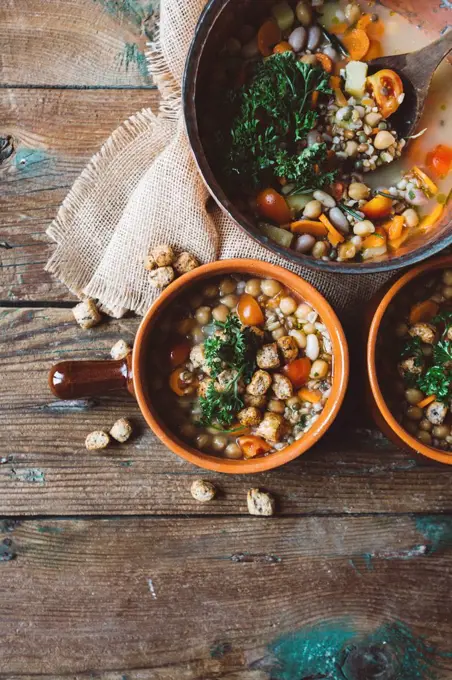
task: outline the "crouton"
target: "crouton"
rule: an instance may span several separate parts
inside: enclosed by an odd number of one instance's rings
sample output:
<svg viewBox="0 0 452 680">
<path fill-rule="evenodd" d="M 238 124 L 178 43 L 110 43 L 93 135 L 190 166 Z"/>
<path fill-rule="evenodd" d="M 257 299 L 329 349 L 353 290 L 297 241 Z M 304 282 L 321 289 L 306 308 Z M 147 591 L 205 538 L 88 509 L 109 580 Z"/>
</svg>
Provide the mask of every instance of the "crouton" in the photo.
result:
<svg viewBox="0 0 452 680">
<path fill-rule="evenodd" d="M 256 432 L 256 434 L 262 437 L 267 441 L 272 443 L 280 441 L 284 432 L 284 419 L 282 415 L 271 412 L 266 412 Z"/>
<path fill-rule="evenodd" d="M 289 363 L 295 360 L 298 356 L 299 349 L 294 337 L 286 335 L 287 336 L 283 336 L 277 340 L 277 345 L 285 361 Z"/>
<path fill-rule="evenodd" d="M 259 395 L 253 395 L 248 393 L 244 395 L 244 401 L 246 406 L 252 406 L 260 409 L 265 407 L 267 402 L 267 398 L 265 394 Z"/>
<path fill-rule="evenodd" d="M 247 494 L 247 503 L 249 514 L 256 516 L 273 516 L 275 509 L 275 502 L 273 497 L 268 493 L 256 488 L 251 488 Z"/>
<path fill-rule="evenodd" d="M 209 386 L 213 381 L 212 378 L 204 378 L 204 379 L 200 381 L 198 385 L 197 392 L 199 397 L 206 398 L 207 394 L 207 390 Z"/>
<path fill-rule="evenodd" d="M 131 424 L 129 420 L 125 418 L 119 418 L 114 424 L 110 430 L 110 436 L 117 441 L 123 443 L 127 441 L 130 437 L 132 433 L 132 428 Z"/>
<path fill-rule="evenodd" d="M 398 364 L 398 368 L 399 372 L 402 377 L 406 376 L 408 374 L 412 374 L 417 375 L 421 374 L 423 369 L 422 364 L 418 366 L 419 362 L 418 359 L 414 357 L 409 357 Z"/>
<path fill-rule="evenodd" d="M 215 386 L 216 390 L 220 393 L 226 391 L 237 376 L 237 371 L 234 369 L 225 369 L 218 375 L 216 379 Z M 239 379 L 238 384 L 238 391 L 241 392 L 244 388 L 243 381 Z"/>
<path fill-rule="evenodd" d="M 86 449 L 91 450 L 100 450 L 105 448 L 109 445 L 110 441 L 110 437 L 108 433 L 104 431 L 94 431 L 87 435 L 85 442 Z"/>
<path fill-rule="evenodd" d="M 172 265 L 175 258 L 175 254 L 173 249 L 169 244 L 164 244 L 155 247 L 151 249 L 149 255 L 154 259 L 156 267 L 166 267 Z"/>
<path fill-rule="evenodd" d="M 262 416 L 258 408 L 252 406 L 242 409 L 237 415 L 238 420 L 241 424 L 246 427 L 253 427 L 258 426 L 262 419 Z"/>
<path fill-rule="evenodd" d="M 100 323 L 102 319 L 101 315 L 94 301 L 90 299 L 88 299 L 76 305 L 72 310 L 75 319 L 82 329 L 86 330 L 91 328 Z"/>
<path fill-rule="evenodd" d="M 182 252 L 176 259 L 173 263 L 173 267 L 177 274 L 181 275 L 189 272 L 198 267 L 199 263 L 196 258 L 187 252 Z"/>
<path fill-rule="evenodd" d="M 272 380 L 270 374 L 263 370 L 259 370 L 254 373 L 251 380 L 246 389 L 248 393 L 254 396 L 260 396 L 265 394 L 268 390 L 271 384 Z"/>
<path fill-rule="evenodd" d="M 273 391 L 277 399 L 284 400 L 288 399 L 293 396 L 293 386 L 289 378 L 280 374 L 276 373 L 271 377 L 273 377 L 272 386 Z"/>
<path fill-rule="evenodd" d="M 265 345 L 257 351 L 256 360 L 258 367 L 262 369 L 274 369 L 280 367 L 280 360 L 278 355 L 277 346 L 276 342 L 269 344 Z"/>
<path fill-rule="evenodd" d="M 409 335 L 413 337 L 419 337 L 423 343 L 430 344 L 434 344 L 436 337 L 436 329 L 433 325 L 426 323 L 415 323 L 409 330 Z"/>
<path fill-rule="evenodd" d="M 202 503 L 211 501 L 216 495 L 216 489 L 214 485 L 210 482 L 202 479 L 197 479 L 192 483 L 190 491 L 193 498 L 199 502 L 203 502 Z"/>
<path fill-rule="evenodd" d="M 144 263 L 144 268 L 148 271 L 152 271 L 157 268 L 156 262 L 155 261 L 152 255 L 149 255 L 145 258 Z"/>
<path fill-rule="evenodd" d="M 437 425 L 442 424 L 447 414 L 448 408 L 443 402 L 434 401 L 427 407 L 426 412 L 426 417 L 432 424 Z"/>
<path fill-rule="evenodd" d="M 199 368 L 205 373 L 209 375 L 211 371 L 210 367 L 207 365 L 205 355 L 205 348 L 203 343 L 193 347 L 190 352 L 190 361 L 194 368 Z"/>
<path fill-rule="evenodd" d="M 133 349 L 122 339 L 121 339 L 111 348 L 110 353 L 113 360 L 119 360 L 125 358 Z"/>
<path fill-rule="evenodd" d="M 174 269 L 170 266 L 163 266 L 165 267 L 160 267 L 149 272 L 149 277 L 151 285 L 155 288 L 162 289 L 166 287 L 174 280 L 175 276 Z"/>
</svg>

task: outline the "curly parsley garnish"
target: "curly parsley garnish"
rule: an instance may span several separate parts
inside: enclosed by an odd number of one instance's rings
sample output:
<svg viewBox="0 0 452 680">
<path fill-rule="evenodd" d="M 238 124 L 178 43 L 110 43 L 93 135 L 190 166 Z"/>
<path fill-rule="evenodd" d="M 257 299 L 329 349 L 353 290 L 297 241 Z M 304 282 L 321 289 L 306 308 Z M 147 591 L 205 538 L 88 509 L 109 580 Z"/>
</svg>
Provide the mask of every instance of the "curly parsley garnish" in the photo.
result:
<svg viewBox="0 0 452 680">
<path fill-rule="evenodd" d="M 424 361 L 424 357 L 422 351 L 422 344 L 420 338 L 416 336 L 417 337 L 410 337 L 406 342 L 403 347 L 401 351 L 401 358 L 409 357 L 413 357 L 415 361 L 415 365 L 418 366 L 422 365 Z"/>
<path fill-rule="evenodd" d="M 272 57 L 258 64 L 251 82 L 232 94 L 231 99 L 237 111 L 230 134 L 231 149 L 226 162 L 226 170 L 229 175 L 238 175 L 241 181 L 258 186 L 261 182 L 263 174 L 269 171 L 276 177 L 283 177 L 289 182 L 297 184 L 294 192 L 303 193 L 323 188 L 334 181 L 335 172 L 326 172 L 323 166 L 327 156 L 326 144 L 315 144 L 308 148 L 302 149 L 299 144 L 315 126 L 319 114 L 310 107 L 313 93 L 331 94 L 328 74 L 322 69 L 300 62 L 292 52 L 272 55 Z"/>
<path fill-rule="evenodd" d="M 433 346 L 433 359 L 434 363 L 424 374 L 420 375 L 409 373 L 405 374 L 405 381 L 408 385 L 419 388 L 423 392 L 428 395 L 435 395 L 438 401 L 448 401 L 452 395 L 452 341 L 442 339 Z M 401 358 L 413 357 L 415 366 L 423 366 L 425 359 L 422 352 L 422 342 L 418 336 L 408 339 L 401 352 Z"/>
<path fill-rule="evenodd" d="M 236 315 L 230 314 L 225 322 L 215 322 L 215 326 L 219 333 L 208 338 L 204 344 L 206 362 L 210 369 L 212 379 L 207 388 L 206 396 L 199 399 L 201 411 L 201 424 L 207 426 L 218 424 L 228 426 L 233 422 L 238 411 L 244 407 L 244 402 L 239 392 L 239 383 L 241 379 L 247 384 L 251 379 L 256 367 L 255 358 L 255 351 L 257 343 L 257 337 L 250 328 L 243 326 Z M 215 378 L 228 368 L 231 372 L 231 377 L 228 383 L 219 391 L 215 386 Z"/>
</svg>

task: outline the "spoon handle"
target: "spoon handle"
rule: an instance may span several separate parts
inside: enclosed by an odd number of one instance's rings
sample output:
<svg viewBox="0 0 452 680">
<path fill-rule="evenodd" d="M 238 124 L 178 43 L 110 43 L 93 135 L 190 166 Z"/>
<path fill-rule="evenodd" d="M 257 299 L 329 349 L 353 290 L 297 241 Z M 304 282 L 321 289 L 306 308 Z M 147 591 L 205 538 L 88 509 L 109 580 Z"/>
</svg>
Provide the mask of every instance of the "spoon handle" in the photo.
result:
<svg viewBox="0 0 452 680">
<path fill-rule="evenodd" d="M 425 81 L 429 81 L 432 75 L 438 66 L 452 49 L 452 30 L 450 30 L 437 40 L 418 51 L 407 55 L 406 66 L 405 72 L 409 72 L 414 84 L 422 85 Z"/>
</svg>

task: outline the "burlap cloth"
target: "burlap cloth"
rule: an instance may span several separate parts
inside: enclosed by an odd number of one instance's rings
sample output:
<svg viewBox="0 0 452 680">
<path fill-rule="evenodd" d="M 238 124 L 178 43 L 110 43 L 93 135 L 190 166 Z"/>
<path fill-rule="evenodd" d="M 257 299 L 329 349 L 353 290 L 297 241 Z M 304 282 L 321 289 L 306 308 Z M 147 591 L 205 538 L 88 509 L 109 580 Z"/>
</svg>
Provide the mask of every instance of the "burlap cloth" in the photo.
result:
<svg viewBox="0 0 452 680">
<path fill-rule="evenodd" d="M 158 113 L 145 109 L 131 117 L 113 133 L 75 182 L 47 233 L 58 244 L 47 266 L 77 296 L 96 298 L 112 316 L 120 316 L 128 309 L 144 315 L 156 295 L 143 266 L 143 259 L 151 246 L 166 243 L 191 252 L 203 263 L 234 257 L 254 258 L 278 264 L 292 270 L 316 286 L 342 316 L 360 312 L 362 305 L 387 279 L 388 275 L 352 275 L 325 274 L 291 264 L 255 243 L 209 199 L 209 194 L 195 166 L 185 129 L 181 104 L 181 85 L 186 55 L 200 14 L 207 0 L 161 0 L 160 30 L 156 41 L 149 45 L 148 57 L 151 71 L 162 97 Z"/>
</svg>

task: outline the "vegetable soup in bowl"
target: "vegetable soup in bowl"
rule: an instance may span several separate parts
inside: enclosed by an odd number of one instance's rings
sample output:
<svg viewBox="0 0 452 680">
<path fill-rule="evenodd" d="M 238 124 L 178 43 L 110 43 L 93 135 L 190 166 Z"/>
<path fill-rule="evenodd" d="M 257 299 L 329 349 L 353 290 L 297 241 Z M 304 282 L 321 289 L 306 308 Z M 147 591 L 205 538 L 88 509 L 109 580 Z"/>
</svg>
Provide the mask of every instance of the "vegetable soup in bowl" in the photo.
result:
<svg viewBox="0 0 452 680">
<path fill-rule="evenodd" d="M 377 57 L 416 50 L 434 39 L 402 16 L 378 4 L 372 7 L 354 2 L 246 0 L 210 0 L 202 16 L 188 57 L 184 82 L 184 105 L 188 133 L 198 166 L 213 196 L 230 216 L 257 241 L 293 261 L 321 269 L 357 273 L 395 269 L 423 259 L 452 242 L 450 227 L 452 176 L 452 87 L 452 65 L 446 60 L 435 73 L 419 129 L 413 139 L 399 138 L 395 122 L 405 97 L 403 82 L 395 72 L 385 68 L 371 74 L 367 62 Z"/>
<path fill-rule="evenodd" d="M 398 444 L 412 449 L 441 462 L 452 463 L 452 258 L 447 256 L 416 268 L 397 281 L 383 297 L 378 306 L 370 328 L 368 347 L 368 367 L 374 408 L 380 428 Z"/>
<path fill-rule="evenodd" d="M 348 355 L 346 342 L 340 323 L 329 305 L 320 294 L 301 278 L 281 268 L 253 260 L 230 260 L 203 266 L 170 285 L 154 304 L 144 321 L 138 337 L 140 350 L 134 358 L 134 366 L 138 368 L 137 397 L 144 416 L 154 431 L 171 450 L 201 467 L 226 472 L 254 472 L 274 468 L 299 456 L 311 447 L 331 425 L 342 403 L 348 379 Z"/>
</svg>

